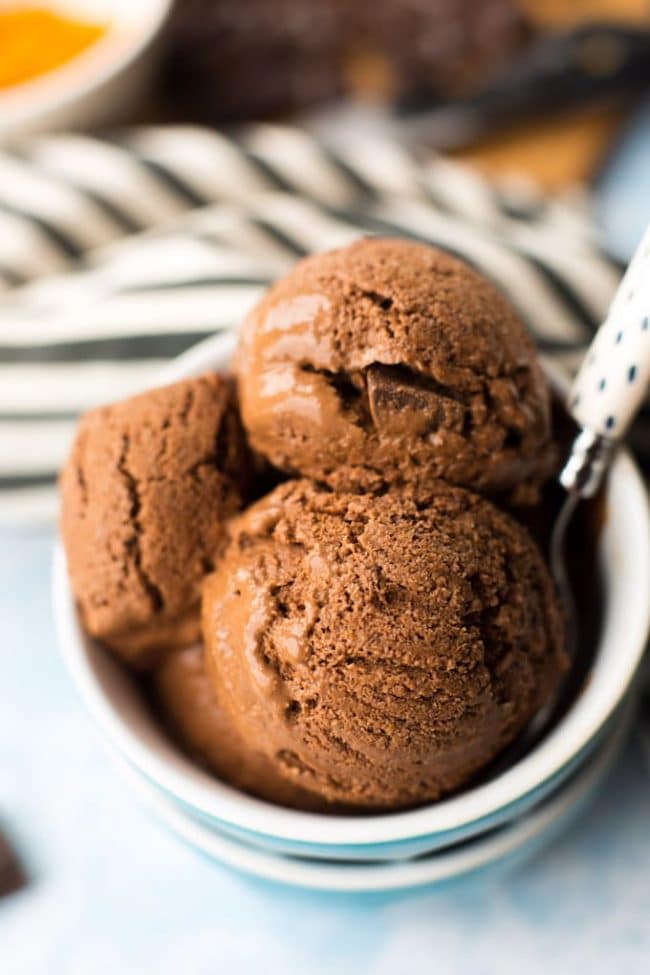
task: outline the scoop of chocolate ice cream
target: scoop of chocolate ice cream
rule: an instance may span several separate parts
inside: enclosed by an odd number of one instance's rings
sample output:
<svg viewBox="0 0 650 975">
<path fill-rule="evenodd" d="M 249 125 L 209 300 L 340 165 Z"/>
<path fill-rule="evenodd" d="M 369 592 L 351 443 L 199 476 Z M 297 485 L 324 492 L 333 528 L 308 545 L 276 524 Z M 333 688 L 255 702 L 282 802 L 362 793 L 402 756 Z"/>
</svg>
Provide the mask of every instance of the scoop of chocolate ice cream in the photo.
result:
<svg viewBox="0 0 650 975">
<path fill-rule="evenodd" d="M 364 808 L 398 808 L 432 800 L 463 785 L 518 734 L 555 687 L 563 667 L 563 624 L 547 569 L 526 530 L 484 498 L 438 481 L 425 500 L 394 491 L 379 497 L 331 493 L 304 479 L 281 485 L 234 521 L 231 543 L 215 571 L 204 583 L 203 631 L 218 696 L 246 745 L 263 751 L 281 776 L 325 798 Z"/>
<path fill-rule="evenodd" d="M 189 753 L 225 781 L 242 790 L 281 805 L 312 811 L 329 809 L 330 805 L 279 774 L 274 765 L 261 751 L 249 748 L 242 740 L 219 702 L 214 685 L 208 678 L 202 645 L 198 644 L 168 655 L 154 673 L 154 690 L 157 703 L 164 719 L 179 742 Z"/>
<path fill-rule="evenodd" d="M 61 479 L 61 527 L 72 585 L 87 632 L 101 639 L 134 666 L 149 666 L 168 648 L 193 643 L 199 635 L 199 587 L 224 542 L 224 520 L 241 509 L 249 461 L 244 437 L 238 417 L 232 381 L 217 375 L 208 375 L 159 389 L 88 413 L 82 420 Z"/>
<path fill-rule="evenodd" d="M 423 244 L 391 239 L 364 239 L 346 248 L 306 258 L 269 291 L 245 321 L 236 362 L 243 420 L 254 446 L 281 469 L 318 479 L 337 489 L 377 491 L 389 484 L 427 485 L 438 477 L 488 493 L 508 492 L 547 477 L 551 461 L 549 392 L 532 343 L 515 311 L 490 283 L 459 260 Z"/>
</svg>

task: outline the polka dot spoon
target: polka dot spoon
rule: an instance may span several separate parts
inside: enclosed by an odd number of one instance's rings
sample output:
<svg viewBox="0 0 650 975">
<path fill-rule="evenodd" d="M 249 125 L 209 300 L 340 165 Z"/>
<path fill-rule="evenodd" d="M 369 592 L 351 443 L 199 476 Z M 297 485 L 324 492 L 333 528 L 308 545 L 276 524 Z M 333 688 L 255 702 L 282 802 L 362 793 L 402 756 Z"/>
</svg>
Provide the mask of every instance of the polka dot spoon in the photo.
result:
<svg viewBox="0 0 650 975">
<path fill-rule="evenodd" d="M 650 380 L 650 226 L 640 243 L 615 295 L 604 323 L 599 328 L 570 391 L 568 402 L 569 411 L 581 429 L 572 446 L 569 457 L 560 475 L 560 482 L 567 493 L 551 537 L 550 563 L 556 584 L 569 614 L 569 653 L 575 650 L 577 622 L 565 558 L 565 539 L 568 526 L 579 501 L 594 495 L 598 489 L 616 448 L 627 432 L 645 398 Z"/>
<path fill-rule="evenodd" d="M 616 293 L 606 319 L 597 332 L 569 394 L 567 408 L 581 429 L 573 444 L 567 461 L 559 478 L 566 495 L 551 535 L 550 552 L 551 571 L 567 614 L 567 651 L 571 665 L 558 691 L 541 710 L 504 759 L 508 765 L 535 745 L 563 711 L 576 689 L 575 684 L 579 680 L 577 612 L 565 557 L 565 544 L 568 527 L 579 501 L 594 495 L 599 488 L 617 446 L 625 435 L 645 398 L 650 380 L 650 229 L 649 227 Z"/>
</svg>

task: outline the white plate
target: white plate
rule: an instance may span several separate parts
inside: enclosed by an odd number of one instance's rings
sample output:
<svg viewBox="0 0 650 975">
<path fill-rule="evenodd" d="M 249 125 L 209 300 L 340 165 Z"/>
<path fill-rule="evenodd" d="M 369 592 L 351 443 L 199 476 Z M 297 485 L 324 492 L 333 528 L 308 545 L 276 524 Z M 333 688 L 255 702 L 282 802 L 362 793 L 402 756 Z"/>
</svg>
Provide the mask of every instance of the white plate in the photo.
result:
<svg viewBox="0 0 650 975">
<path fill-rule="evenodd" d="M 620 751 L 630 724 L 630 709 L 618 720 L 608 739 L 582 768 L 555 794 L 519 821 L 480 838 L 462 844 L 455 848 L 430 854 L 425 858 L 389 863 L 366 864 L 316 861 L 264 852 L 233 839 L 198 822 L 164 797 L 137 772 L 119 758 L 119 768 L 140 800 L 172 831 L 209 858 L 253 876 L 281 884 L 337 893 L 373 893 L 436 885 L 516 858 L 517 863 L 536 852 L 571 822 L 585 807 L 606 775 Z"/>
</svg>

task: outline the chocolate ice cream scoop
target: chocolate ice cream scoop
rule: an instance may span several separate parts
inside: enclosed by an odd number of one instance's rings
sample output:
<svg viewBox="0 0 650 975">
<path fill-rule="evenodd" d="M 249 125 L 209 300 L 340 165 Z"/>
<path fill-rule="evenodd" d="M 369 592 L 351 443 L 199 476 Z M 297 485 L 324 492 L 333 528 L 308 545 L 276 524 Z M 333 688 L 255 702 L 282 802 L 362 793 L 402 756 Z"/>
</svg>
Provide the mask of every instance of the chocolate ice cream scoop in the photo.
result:
<svg viewBox="0 0 650 975">
<path fill-rule="evenodd" d="M 516 491 L 522 499 L 528 486 L 546 478 L 552 463 L 549 393 L 530 338 L 513 308 L 490 283 L 459 260 L 425 245 L 402 240 L 364 239 L 346 248 L 306 258 L 268 292 L 244 323 L 236 365 L 243 420 L 254 446 L 282 470 L 315 478 L 339 490 L 382 490 L 389 484 L 426 486 L 439 477 L 489 494 Z"/>
<path fill-rule="evenodd" d="M 249 462 L 244 435 L 238 418 L 232 382 L 223 376 L 208 375 L 161 388 L 89 413 L 82 420 L 61 480 L 61 528 L 72 586 L 87 632 L 101 639 L 129 663 L 142 668 L 152 664 L 167 648 L 189 645 L 199 636 L 199 586 L 225 541 L 224 521 L 242 508 Z"/>
<path fill-rule="evenodd" d="M 240 789 L 281 805 L 315 811 L 329 808 L 329 804 L 296 785 L 278 772 L 274 764 L 259 750 L 248 747 L 242 740 L 219 702 L 216 691 L 206 672 L 203 647 L 196 645 L 168 655 L 154 674 L 154 688 L 156 699 L 163 716 L 180 743 L 195 757 L 225 781 Z"/>
<path fill-rule="evenodd" d="M 438 481 L 425 499 L 394 491 L 378 496 L 328 492 L 305 479 L 283 484 L 235 520 L 231 542 L 215 572 L 206 579 L 203 596 L 203 632 L 218 697 L 245 743 L 264 752 L 279 774 L 322 797 L 362 808 L 399 808 L 433 800 L 463 785 L 511 742 L 555 688 L 563 667 L 563 624 L 547 569 L 527 530 L 484 498 Z"/>
</svg>

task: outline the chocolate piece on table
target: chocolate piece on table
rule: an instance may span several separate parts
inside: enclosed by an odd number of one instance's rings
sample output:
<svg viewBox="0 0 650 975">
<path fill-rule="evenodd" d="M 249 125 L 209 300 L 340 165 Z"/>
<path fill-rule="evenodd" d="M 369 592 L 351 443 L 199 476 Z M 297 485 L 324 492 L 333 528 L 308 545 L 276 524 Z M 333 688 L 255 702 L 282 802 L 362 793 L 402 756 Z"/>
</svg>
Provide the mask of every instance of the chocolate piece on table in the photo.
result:
<svg viewBox="0 0 650 975">
<path fill-rule="evenodd" d="M 19 861 L 6 836 L 0 831 L 0 898 L 10 895 L 25 886 L 26 882 L 26 876 Z"/>
</svg>

